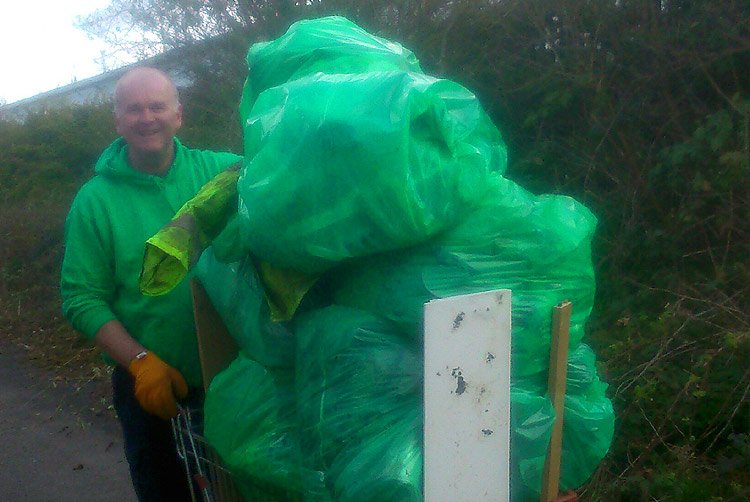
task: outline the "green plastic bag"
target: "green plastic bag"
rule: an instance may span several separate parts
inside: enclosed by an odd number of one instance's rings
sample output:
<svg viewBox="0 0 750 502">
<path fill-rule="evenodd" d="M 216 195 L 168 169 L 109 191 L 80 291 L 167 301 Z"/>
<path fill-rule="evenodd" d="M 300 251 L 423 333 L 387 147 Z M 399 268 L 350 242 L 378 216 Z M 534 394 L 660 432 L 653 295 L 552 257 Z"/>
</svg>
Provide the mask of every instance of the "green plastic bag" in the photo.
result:
<svg viewBox="0 0 750 502">
<path fill-rule="evenodd" d="M 369 313 L 335 306 L 305 312 L 296 321 L 297 359 L 292 390 L 291 373 L 267 370 L 242 356 L 211 385 L 206 409 L 208 437 L 238 476 L 256 489 L 260 481 L 276 487 L 287 487 L 289 473 L 293 473 L 295 491 L 309 494 L 305 500 L 318 500 L 327 493 L 335 500 L 376 500 L 385 495 L 388 500 L 412 501 L 421 499 L 422 433 L 421 387 L 422 383 L 421 349 L 412 336 L 402 335 L 394 324 Z M 591 349 L 582 343 L 570 356 L 568 367 L 568 393 L 565 404 L 561 481 L 562 488 L 574 488 L 586 481 L 609 449 L 614 426 L 614 413 L 597 376 Z M 514 501 L 538 500 L 544 464 L 555 415 L 546 393 L 546 372 L 513 380 L 511 391 L 511 485 Z M 273 461 L 261 470 L 256 465 L 261 455 L 270 455 Z"/>
<path fill-rule="evenodd" d="M 591 475 L 611 443 L 614 414 L 596 373 L 592 351 L 580 342 L 593 301 L 594 279 L 590 246 L 596 220 L 586 208 L 566 196 L 535 196 L 503 177 L 507 149 L 473 94 L 457 84 L 423 75 L 410 51 L 370 35 L 341 17 L 298 22 L 280 39 L 252 47 L 248 55 L 250 71 L 242 103 L 246 155 L 239 183 L 238 241 L 275 267 L 295 269 L 320 279 L 306 296 L 289 325 L 295 342 L 294 374 L 265 369 L 243 356 L 210 388 L 205 415 L 234 413 L 233 417 L 213 417 L 210 438 L 250 487 L 260 479 L 310 498 L 330 496 L 333 500 L 420 500 L 422 471 L 421 416 L 422 399 L 421 320 L 423 303 L 431 299 L 501 288 L 513 290 L 513 316 L 511 414 L 511 490 L 514 500 L 537 500 L 554 414 L 546 389 L 552 307 L 564 299 L 574 303 L 563 443 L 563 488 L 577 487 Z M 272 459 L 266 467 L 257 466 L 262 450 Z M 217 297 L 233 294 L 219 290 L 231 279 L 215 284 Z M 243 307 L 225 302 L 228 317 Z M 257 297 L 247 300 L 251 312 L 259 312 Z M 219 274 L 208 274 L 205 281 L 222 281 Z"/>
<path fill-rule="evenodd" d="M 353 261 L 337 269 L 334 281 L 334 298 L 337 303 L 379 314 L 399 324 L 406 333 L 421 335 L 422 305 L 429 300 L 502 288 L 512 289 L 513 297 L 512 372 L 514 376 L 532 375 L 545 371 L 548 365 L 552 308 L 563 300 L 571 300 L 574 306 L 570 330 L 570 342 L 573 349 L 580 341 L 593 304 L 595 285 L 590 246 L 596 220 L 588 209 L 566 196 L 534 196 L 511 181 L 496 175 L 488 185 L 488 195 L 474 211 L 452 228 L 419 246 Z"/>
<path fill-rule="evenodd" d="M 209 247 L 203 254 L 196 267 L 196 275 L 203 285 L 214 306 L 223 319 L 229 333 L 245 355 L 268 368 L 294 367 L 294 338 L 286 323 L 272 321 L 270 309 L 265 297 L 265 293 L 252 259 L 248 257 L 241 261 L 232 263 L 222 263 L 215 257 L 213 248 Z"/>
<path fill-rule="evenodd" d="M 370 34 L 352 22 L 342 17 L 333 16 L 314 20 L 303 20 L 292 25 L 287 32 L 276 40 L 254 44 L 248 51 L 247 60 L 250 77 L 246 82 L 241 105 L 241 116 L 247 116 L 261 92 L 293 80 L 318 73 L 333 74 L 355 74 L 376 71 L 406 71 L 421 72 L 418 61 L 412 52 L 398 44 Z"/>
<path fill-rule="evenodd" d="M 554 423 L 555 412 L 551 402 L 543 392 L 539 392 L 533 385 L 530 389 L 523 381 L 513 382 L 511 387 L 510 476 L 511 499 L 515 502 L 538 500 L 541 492 L 542 474 Z"/>
<path fill-rule="evenodd" d="M 290 268 L 307 273 L 319 273 L 348 258 L 368 255 L 413 245 L 442 231 L 459 220 L 475 202 L 483 198 L 490 174 L 506 169 L 506 150 L 500 135 L 472 93 L 455 83 L 404 70 L 372 71 L 368 69 L 377 57 L 392 58 L 391 52 L 372 51 L 372 44 L 346 37 L 349 27 L 336 18 L 316 19 L 317 28 L 347 39 L 349 44 L 343 56 L 335 51 L 313 49 L 315 43 L 330 44 L 324 36 L 312 39 L 289 38 L 278 50 L 296 53 L 290 45 L 301 43 L 299 51 L 327 57 L 325 68 L 329 73 L 294 72 L 288 81 L 281 82 L 289 72 L 280 69 L 276 87 L 268 87 L 253 100 L 253 107 L 244 113 L 245 165 L 239 183 L 239 212 L 244 220 L 243 239 L 258 257 L 280 268 Z M 346 72 L 359 45 L 368 70 L 353 74 L 336 72 L 339 55 Z M 256 78 L 251 68 L 245 93 L 268 84 L 253 84 Z M 260 52 L 273 61 L 274 44 Z"/>
<path fill-rule="evenodd" d="M 595 364 L 595 356 L 591 348 L 585 344 L 581 344 L 569 357 L 566 397 L 564 407 L 564 421 L 562 451 L 561 488 L 566 489 L 574 489 L 586 482 L 608 451 L 613 439 L 615 416 L 611 401 L 606 396 L 607 384 L 599 380 Z"/>
<path fill-rule="evenodd" d="M 379 446 L 373 443 L 373 438 L 403 419 L 402 412 L 404 408 L 421 409 L 422 364 L 417 345 L 412 338 L 402 336 L 392 324 L 370 313 L 336 306 L 306 312 L 296 323 L 295 336 L 297 341 L 296 386 L 298 412 L 305 451 L 325 467 L 333 466 L 343 447 L 351 449 L 364 442 L 370 443 L 370 450 L 380 450 Z M 397 480 L 403 473 L 398 469 L 385 475 Z M 412 482 L 420 482 L 418 475 Z M 403 457 L 413 457 L 408 452 Z M 403 447 L 413 447 L 406 443 Z"/>
<path fill-rule="evenodd" d="M 183 279 L 197 262 L 205 248 L 220 234 L 237 210 L 237 182 L 239 175 L 240 164 L 238 163 L 220 173 L 202 187 L 195 197 L 189 200 L 159 232 L 147 240 L 144 254 L 139 286 L 142 293 L 151 296 L 158 296 L 168 293 Z"/>
<path fill-rule="evenodd" d="M 609 450 L 614 432 L 614 410 L 605 393 L 607 385 L 600 381 L 596 370 L 594 353 L 588 345 L 581 343 L 576 349 L 571 351 L 568 358 L 561 458 L 561 473 L 560 486 L 562 490 L 574 489 L 586 482 Z M 511 485 L 513 501 L 539 501 L 545 461 L 552 430 L 555 413 L 547 394 L 547 372 L 513 379 L 511 393 Z"/>
<path fill-rule="evenodd" d="M 344 445 L 331 466 L 327 470 L 335 500 L 357 502 L 379 502 L 384 500 L 404 502 L 419 502 L 423 501 L 421 485 L 423 461 L 422 448 L 422 412 L 419 406 L 405 406 L 401 409 L 393 412 L 398 417 L 386 428 L 379 427 L 371 429 L 370 436 L 357 443 Z"/>
<path fill-rule="evenodd" d="M 324 473 L 308 465 L 300 450 L 298 429 L 294 410 L 293 373 L 285 370 L 271 371 L 241 354 L 230 366 L 215 377 L 207 391 L 204 408 L 204 435 L 219 454 L 246 500 L 317 500 L 324 501 L 329 498 L 324 485 Z"/>
</svg>

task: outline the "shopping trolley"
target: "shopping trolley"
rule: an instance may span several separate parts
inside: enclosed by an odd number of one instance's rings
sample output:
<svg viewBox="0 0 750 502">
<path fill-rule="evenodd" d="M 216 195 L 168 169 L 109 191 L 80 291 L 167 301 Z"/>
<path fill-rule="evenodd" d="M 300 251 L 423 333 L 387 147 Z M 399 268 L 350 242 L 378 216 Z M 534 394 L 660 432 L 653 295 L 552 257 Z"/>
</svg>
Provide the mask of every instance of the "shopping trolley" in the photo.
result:
<svg viewBox="0 0 750 502">
<path fill-rule="evenodd" d="M 243 498 L 233 481 L 229 470 L 223 465 L 219 456 L 203 435 L 203 411 L 200 406 L 178 405 L 178 415 L 172 419 L 172 427 L 178 456 L 183 462 L 193 502 L 242 502 Z M 220 317 L 213 307 L 203 287 L 194 279 L 191 283 L 202 376 L 206 388 L 216 374 L 220 372 L 236 355 L 237 349 L 236 345 L 227 332 Z"/>
<path fill-rule="evenodd" d="M 184 406 L 178 406 L 178 415 L 172 419 L 172 428 L 178 455 L 183 463 L 191 493 L 191 497 L 194 502 L 241 502 L 243 498 L 233 483 L 229 471 L 222 465 L 217 453 L 207 442 L 200 430 L 203 422 L 202 410 Z"/>
</svg>

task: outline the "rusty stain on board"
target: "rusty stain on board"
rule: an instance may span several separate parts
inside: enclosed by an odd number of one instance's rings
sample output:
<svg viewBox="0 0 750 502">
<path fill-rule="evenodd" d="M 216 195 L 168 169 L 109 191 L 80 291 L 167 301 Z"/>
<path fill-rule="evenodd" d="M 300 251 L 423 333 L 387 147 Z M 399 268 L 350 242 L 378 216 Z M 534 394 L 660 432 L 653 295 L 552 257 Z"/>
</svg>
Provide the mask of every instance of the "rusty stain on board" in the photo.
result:
<svg viewBox="0 0 750 502">
<path fill-rule="evenodd" d="M 480 406 L 485 398 L 484 394 L 488 391 L 485 385 L 480 385 L 478 389 L 475 393 L 473 394 L 477 396 L 476 401 L 476 402 Z"/>
</svg>

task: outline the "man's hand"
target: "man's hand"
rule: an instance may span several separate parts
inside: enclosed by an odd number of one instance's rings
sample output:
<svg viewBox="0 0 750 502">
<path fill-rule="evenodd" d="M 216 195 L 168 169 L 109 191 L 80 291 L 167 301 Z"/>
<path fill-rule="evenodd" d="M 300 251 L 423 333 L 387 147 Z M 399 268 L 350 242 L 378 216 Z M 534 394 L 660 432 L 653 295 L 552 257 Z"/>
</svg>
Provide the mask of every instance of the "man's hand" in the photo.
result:
<svg viewBox="0 0 750 502">
<path fill-rule="evenodd" d="M 177 398 L 185 398 L 188 393 L 188 387 L 180 372 L 163 361 L 152 352 L 148 352 L 145 356 L 139 359 L 133 359 L 128 366 L 128 371 L 135 377 L 135 397 L 143 409 L 150 413 L 167 420 L 177 415 Z"/>
</svg>

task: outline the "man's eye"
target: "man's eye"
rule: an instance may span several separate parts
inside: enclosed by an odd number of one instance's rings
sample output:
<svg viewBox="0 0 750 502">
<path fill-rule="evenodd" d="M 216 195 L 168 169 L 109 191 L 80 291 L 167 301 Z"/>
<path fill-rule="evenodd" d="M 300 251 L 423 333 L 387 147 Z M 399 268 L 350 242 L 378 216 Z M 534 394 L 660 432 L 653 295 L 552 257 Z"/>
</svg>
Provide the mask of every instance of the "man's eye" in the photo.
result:
<svg viewBox="0 0 750 502">
<path fill-rule="evenodd" d="M 154 105 L 150 107 L 151 111 L 156 112 L 160 112 L 165 110 L 166 108 L 166 106 L 162 104 L 157 104 L 159 105 Z"/>
</svg>

